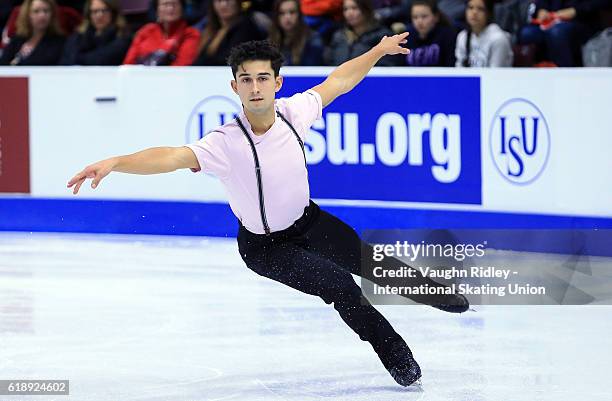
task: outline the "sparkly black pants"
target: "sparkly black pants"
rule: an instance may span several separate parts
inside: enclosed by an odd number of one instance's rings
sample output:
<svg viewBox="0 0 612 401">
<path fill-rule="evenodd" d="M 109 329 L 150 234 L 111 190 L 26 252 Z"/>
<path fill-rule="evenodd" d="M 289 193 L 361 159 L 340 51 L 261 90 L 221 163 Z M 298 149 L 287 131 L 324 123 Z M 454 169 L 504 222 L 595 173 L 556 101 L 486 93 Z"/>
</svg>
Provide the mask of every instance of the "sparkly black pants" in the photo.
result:
<svg viewBox="0 0 612 401">
<path fill-rule="evenodd" d="M 346 324 L 364 341 L 368 341 L 377 353 L 385 350 L 396 341 L 403 341 L 390 324 L 362 295 L 361 289 L 350 274 L 361 275 L 362 251 L 365 260 L 372 260 L 371 254 L 373 251 L 370 245 L 362 241 L 354 230 L 336 217 L 320 209 L 312 200 L 302 216 L 288 229 L 268 235 L 251 233 L 240 224 L 238 236 L 238 245 L 241 256 L 249 269 L 260 275 L 284 284 L 304 293 L 320 297 L 328 304 L 332 304 Z M 412 284 L 427 283 L 437 285 L 437 283 L 425 278 L 411 279 Z M 396 259 L 397 266 L 406 265 Z"/>
</svg>

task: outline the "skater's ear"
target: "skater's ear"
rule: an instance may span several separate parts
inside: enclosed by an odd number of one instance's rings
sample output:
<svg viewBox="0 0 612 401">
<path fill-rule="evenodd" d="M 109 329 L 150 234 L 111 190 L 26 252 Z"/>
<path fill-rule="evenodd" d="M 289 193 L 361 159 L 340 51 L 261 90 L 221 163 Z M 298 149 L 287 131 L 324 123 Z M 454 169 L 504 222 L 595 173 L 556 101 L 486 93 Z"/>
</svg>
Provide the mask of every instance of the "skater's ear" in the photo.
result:
<svg viewBox="0 0 612 401">
<path fill-rule="evenodd" d="M 231 80 L 230 85 L 231 83 L 231 87 L 233 91 L 236 95 L 238 95 L 237 84 L 236 80 L 234 79 L 235 80 Z"/>
<path fill-rule="evenodd" d="M 275 92 L 279 92 L 282 87 L 283 81 L 283 76 L 279 75 L 275 77 Z"/>
</svg>

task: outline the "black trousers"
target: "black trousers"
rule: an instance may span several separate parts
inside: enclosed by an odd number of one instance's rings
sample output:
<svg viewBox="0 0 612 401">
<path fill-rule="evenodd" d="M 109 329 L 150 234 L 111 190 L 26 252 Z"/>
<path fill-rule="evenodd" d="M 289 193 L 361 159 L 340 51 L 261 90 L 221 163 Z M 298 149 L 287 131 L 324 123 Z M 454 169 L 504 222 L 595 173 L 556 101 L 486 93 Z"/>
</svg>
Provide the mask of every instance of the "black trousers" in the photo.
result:
<svg viewBox="0 0 612 401">
<path fill-rule="evenodd" d="M 252 233 L 240 225 L 237 239 L 240 253 L 248 268 L 260 275 L 284 284 L 304 293 L 320 297 L 328 304 L 332 304 L 346 324 L 364 341 L 368 341 L 377 353 L 383 352 L 395 342 L 403 341 L 390 324 L 362 295 L 361 289 L 350 274 L 361 275 L 362 252 L 364 252 L 364 260 L 372 261 L 372 247 L 361 240 L 356 232 L 349 226 L 334 216 L 320 209 L 315 203 L 311 201 L 303 216 L 287 229 L 269 235 Z M 411 284 L 427 283 L 431 285 L 440 285 L 427 278 L 419 278 L 411 279 Z M 403 262 L 396 260 L 390 263 L 405 266 Z M 426 300 L 415 299 L 424 304 Z M 371 257 L 365 258 L 369 251 Z"/>
</svg>

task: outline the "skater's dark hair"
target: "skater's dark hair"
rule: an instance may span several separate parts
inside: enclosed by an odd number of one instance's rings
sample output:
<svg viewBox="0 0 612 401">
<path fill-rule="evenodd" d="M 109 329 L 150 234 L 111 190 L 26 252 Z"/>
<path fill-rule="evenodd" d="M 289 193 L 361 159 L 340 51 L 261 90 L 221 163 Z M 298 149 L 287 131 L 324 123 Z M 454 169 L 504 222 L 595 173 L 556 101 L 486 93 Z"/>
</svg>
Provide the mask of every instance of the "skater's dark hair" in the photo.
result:
<svg viewBox="0 0 612 401">
<path fill-rule="evenodd" d="M 242 43 L 232 48 L 226 63 L 231 67 L 234 78 L 236 78 L 236 74 L 239 66 L 248 61 L 270 61 L 275 77 L 279 76 L 280 70 L 284 60 L 282 55 L 277 46 L 267 40 L 263 40 L 259 41 L 250 41 Z"/>
</svg>

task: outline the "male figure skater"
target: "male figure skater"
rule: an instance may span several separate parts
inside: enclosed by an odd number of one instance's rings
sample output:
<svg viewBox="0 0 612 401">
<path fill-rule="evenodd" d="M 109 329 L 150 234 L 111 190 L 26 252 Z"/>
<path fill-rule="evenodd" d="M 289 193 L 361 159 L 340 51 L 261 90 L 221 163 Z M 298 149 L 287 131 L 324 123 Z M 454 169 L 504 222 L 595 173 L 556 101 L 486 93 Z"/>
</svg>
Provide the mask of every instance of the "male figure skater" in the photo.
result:
<svg viewBox="0 0 612 401">
<path fill-rule="evenodd" d="M 353 89 L 383 55 L 408 54 L 408 49 L 400 46 L 406 42 L 407 33 L 383 38 L 368 52 L 337 67 L 324 82 L 303 93 L 276 100 L 275 95 L 281 88 L 284 79 L 279 74 L 283 59 L 276 47 L 266 41 L 254 41 L 241 44 L 233 49 L 228 60 L 234 77 L 230 85 L 242 102 L 243 110 L 234 120 L 210 132 L 197 142 L 183 147 L 160 147 L 147 149 L 130 155 L 109 158 L 86 167 L 67 183 L 76 195 L 87 177 L 93 179 L 91 187 L 96 188 L 102 179 L 113 171 L 136 174 L 157 174 L 185 168 L 213 174 L 221 180 L 227 190 L 230 207 L 239 220 L 238 243 L 241 256 L 250 270 L 305 293 L 317 296 L 335 308 L 343 320 L 362 340 L 370 343 L 385 367 L 400 385 L 408 386 L 420 378 L 421 370 L 405 342 L 389 323 L 362 295 L 361 289 L 350 274 L 360 275 L 362 245 L 371 252 L 371 247 L 362 242 L 354 230 L 340 220 L 319 208 L 310 198 L 303 142 L 310 127 L 322 113 L 322 109 L 339 96 Z M 430 299 L 413 299 L 450 312 L 464 312 L 469 306 L 463 296 L 453 295 Z M 420 275 L 413 282 L 440 285 Z"/>
</svg>

